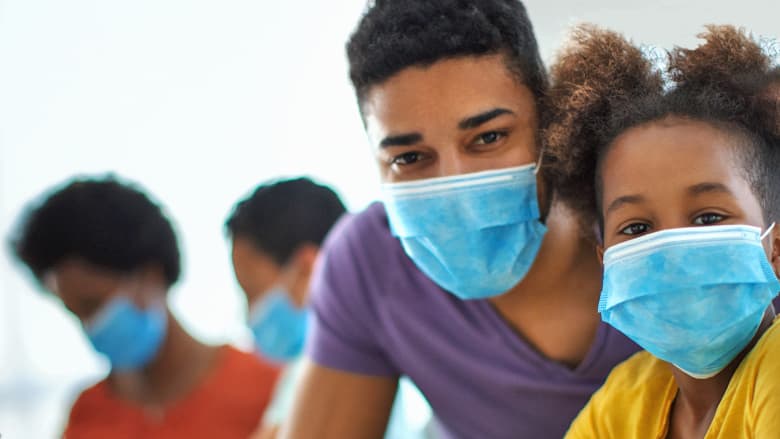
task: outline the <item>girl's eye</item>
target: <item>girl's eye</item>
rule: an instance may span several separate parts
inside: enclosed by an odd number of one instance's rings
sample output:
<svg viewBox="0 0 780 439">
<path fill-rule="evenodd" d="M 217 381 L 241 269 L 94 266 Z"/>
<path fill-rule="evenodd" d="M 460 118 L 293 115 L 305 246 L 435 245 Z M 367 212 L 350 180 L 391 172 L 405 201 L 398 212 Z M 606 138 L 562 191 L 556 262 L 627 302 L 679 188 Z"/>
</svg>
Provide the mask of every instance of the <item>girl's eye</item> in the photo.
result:
<svg viewBox="0 0 780 439">
<path fill-rule="evenodd" d="M 724 220 L 725 218 L 724 216 L 719 214 L 713 213 L 707 213 L 700 215 L 694 219 L 693 224 L 698 225 L 709 225 L 716 224 Z"/>
<path fill-rule="evenodd" d="M 417 162 L 422 159 L 422 154 L 417 152 L 407 152 L 400 155 L 396 156 L 391 159 L 391 164 L 394 165 L 401 165 L 399 166 L 409 165 L 413 164 Z"/>
<path fill-rule="evenodd" d="M 474 143 L 477 145 L 485 145 L 495 143 L 507 135 L 504 132 L 492 131 L 488 132 L 478 135 Z"/>
<path fill-rule="evenodd" d="M 622 229 L 620 233 L 624 235 L 633 236 L 645 233 L 649 230 L 649 225 L 642 223 L 633 223 Z"/>
</svg>

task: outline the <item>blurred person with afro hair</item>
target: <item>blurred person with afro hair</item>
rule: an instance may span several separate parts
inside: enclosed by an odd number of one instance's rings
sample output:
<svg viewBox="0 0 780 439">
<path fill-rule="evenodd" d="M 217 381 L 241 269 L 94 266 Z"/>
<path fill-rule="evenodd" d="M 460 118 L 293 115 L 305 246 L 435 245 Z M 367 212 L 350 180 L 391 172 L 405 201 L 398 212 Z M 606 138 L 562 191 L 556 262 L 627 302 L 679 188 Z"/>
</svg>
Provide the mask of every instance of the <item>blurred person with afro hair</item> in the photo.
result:
<svg viewBox="0 0 780 439">
<path fill-rule="evenodd" d="M 178 241 L 171 222 L 161 207 L 135 185 L 109 176 L 72 179 L 43 194 L 25 210 L 11 239 L 12 250 L 42 288 L 55 295 L 80 322 L 87 337 L 97 352 L 105 356 L 111 367 L 108 377 L 81 393 L 72 408 L 64 435 L 67 439 L 163 437 L 170 438 L 247 438 L 256 427 L 269 401 L 278 373 L 277 368 L 233 347 L 205 345 L 190 335 L 170 311 L 167 302 L 167 293 L 179 280 L 181 269 Z"/>
</svg>

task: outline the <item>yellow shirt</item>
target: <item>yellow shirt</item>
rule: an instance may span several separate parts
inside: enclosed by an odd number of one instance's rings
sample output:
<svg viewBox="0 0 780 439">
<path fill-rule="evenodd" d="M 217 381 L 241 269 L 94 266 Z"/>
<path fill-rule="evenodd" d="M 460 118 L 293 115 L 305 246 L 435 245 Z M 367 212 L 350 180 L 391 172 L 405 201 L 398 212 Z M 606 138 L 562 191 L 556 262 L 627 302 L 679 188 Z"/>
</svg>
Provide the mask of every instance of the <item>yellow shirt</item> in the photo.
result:
<svg viewBox="0 0 780 439">
<path fill-rule="evenodd" d="M 603 387 L 593 395 L 590 401 L 574 421 L 565 438 L 570 439 L 593 439 L 666 438 L 670 409 L 677 392 L 677 387 L 669 365 L 646 352 L 639 352 L 612 371 Z M 780 318 L 776 318 L 772 325 L 743 360 L 735 372 L 719 404 L 705 439 L 780 438 Z"/>
</svg>

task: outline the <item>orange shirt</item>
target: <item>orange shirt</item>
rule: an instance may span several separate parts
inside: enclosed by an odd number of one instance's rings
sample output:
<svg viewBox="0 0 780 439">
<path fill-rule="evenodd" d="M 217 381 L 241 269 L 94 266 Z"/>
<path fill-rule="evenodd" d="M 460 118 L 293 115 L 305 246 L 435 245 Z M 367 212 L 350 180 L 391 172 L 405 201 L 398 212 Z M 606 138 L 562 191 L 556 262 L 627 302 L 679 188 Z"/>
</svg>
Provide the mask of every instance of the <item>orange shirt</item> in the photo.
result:
<svg viewBox="0 0 780 439">
<path fill-rule="evenodd" d="M 167 407 L 164 411 L 150 411 L 141 406 L 115 397 L 105 380 L 84 391 L 74 404 L 63 439 L 172 439 L 183 438 L 192 439 L 205 438 L 246 439 L 255 431 L 270 400 L 279 370 L 249 354 L 225 345 L 220 350 L 216 365 L 201 385 L 184 398 Z"/>
</svg>

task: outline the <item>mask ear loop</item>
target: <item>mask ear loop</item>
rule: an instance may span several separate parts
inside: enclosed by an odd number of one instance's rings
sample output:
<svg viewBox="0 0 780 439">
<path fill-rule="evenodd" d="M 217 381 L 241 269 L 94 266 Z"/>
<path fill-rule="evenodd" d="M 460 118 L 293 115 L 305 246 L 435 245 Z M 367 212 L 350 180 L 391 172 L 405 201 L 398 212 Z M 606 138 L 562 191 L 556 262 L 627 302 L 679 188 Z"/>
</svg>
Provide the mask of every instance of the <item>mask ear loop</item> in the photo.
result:
<svg viewBox="0 0 780 439">
<path fill-rule="evenodd" d="M 547 147 L 543 144 L 539 152 L 539 156 L 534 168 L 533 174 L 536 179 L 540 171 L 543 161 L 546 148 Z M 540 217 L 539 221 L 544 224 L 546 222 L 547 216 L 549 213 L 549 207 L 552 203 L 552 191 L 549 191 L 546 196 L 548 205 L 547 212 L 540 212 Z"/>
<path fill-rule="evenodd" d="M 540 150 L 539 157 L 536 163 L 534 171 L 534 172 L 535 177 L 539 173 L 543 160 L 546 147 L 544 145 Z"/>
<path fill-rule="evenodd" d="M 760 240 L 763 241 L 771 232 L 774 228 L 776 224 L 777 223 L 773 222 L 760 237 Z"/>
</svg>

